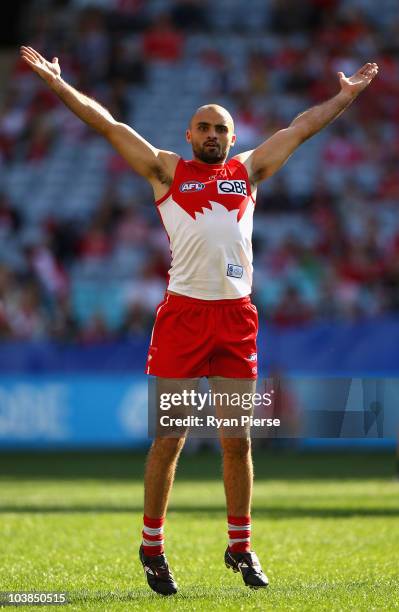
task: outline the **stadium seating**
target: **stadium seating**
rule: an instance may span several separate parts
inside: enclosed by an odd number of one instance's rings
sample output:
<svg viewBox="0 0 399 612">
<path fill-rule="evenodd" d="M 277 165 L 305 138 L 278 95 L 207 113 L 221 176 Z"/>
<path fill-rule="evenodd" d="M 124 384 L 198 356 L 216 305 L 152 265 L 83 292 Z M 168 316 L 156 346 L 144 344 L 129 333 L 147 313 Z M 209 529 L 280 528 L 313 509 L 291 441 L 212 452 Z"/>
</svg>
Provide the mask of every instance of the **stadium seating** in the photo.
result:
<svg viewBox="0 0 399 612">
<path fill-rule="evenodd" d="M 251 10 L 243 10 L 243 3 L 233 0 L 197 3 L 202 21 L 174 27 L 177 2 L 157 0 L 141 4 L 140 14 L 130 16 L 131 24 L 157 24 L 161 15 L 170 15 L 170 28 L 183 38 L 181 59 L 145 57 L 145 25 L 115 33 L 111 26 L 111 17 L 120 11 L 117 2 L 74 3 L 68 8 L 55 8 L 42 32 L 34 19 L 28 41 L 49 57 L 57 53 L 67 79 L 101 101 L 156 146 L 190 157 L 191 152 L 183 134 L 194 108 L 211 100 L 227 107 L 236 119 L 238 140 L 235 152 L 254 147 L 280 127 L 285 127 L 295 115 L 337 91 L 336 70 L 360 66 L 366 59 L 382 62 L 381 76 L 341 119 L 302 146 L 278 175 L 259 188 L 255 228 L 255 270 L 254 298 L 264 316 L 289 324 L 287 317 L 279 318 L 283 297 L 292 286 L 313 320 L 328 316 L 336 319 L 373 317 L 396 312 L 399 307 L 397 261 L 399 246 L 399 225 L 396 210 L 399 187 L 397 178 L 398 142 L 397 52 L 385 48 L 383 40 L 395 41 L 396 1 L 383 0 L 384 10 L 371 0 L 323 2 L 312 0 L 303 11 L 290 0 L 283 3 L 251 0 Z M 23 289 L 32 279 L 31 251 L 45 245 L 67 282 L 69 315 L 78 321 L 78 336 L 92 318 L 99 315 L 110 334 L 123 327 L 130 308 L 139 300 L 132 287 L 148 285 L 152 297 L 148 309 L 161 299 L 168 266 L 167 238 L 161 237 L 150 188 L 119 159 L 105 141 L 87 129 L 54 99 L 15 56 L 15 65 L 5 93 L 0 121 L 0 220 L 0 264 L 8 273 L 1 296 L 0 336 L 19 338 L 19 331 L 6 320 L 11 309 L 20 308 Z M 64 295 L 49 296 L 45 280 L 32 267 L 39 299 L 36 311 L 47 311 L 43 334 L 50 336 Z M 63 10 L 77 27 L 83 18 L 97 31 L 97 38 L 74 27 L 57 52 L 57 26 Z M 82 247 L 94 226 L 106 236 L 107 250 L 98 258 L 82 253 Z M 134 60 L 142 67 L 143 80 L 137 81 L 128 71 L 120 94 L 114 79 Z M 131 210 L 143 234 L 119 244 L 119 232 L 127 225 Z M 81 49 L 97 44 L 99 50 L 91 69 L 81 60 Z M 119 43 L 124 48 L 124 60 L 110 65 L 107 50 Z M 18 227 L 9 228 L 8 216 L 19 215 Z M 291 22 L 279 9 L 285 4 L 292 9 Z M 325 313 L 325 292 L 330 296 L 334 306 Z M 373 271 L 376 264 L 379 268 L 378 279 Z M 359 253 L 352 253 L 356 241 Z"/>
</svg>

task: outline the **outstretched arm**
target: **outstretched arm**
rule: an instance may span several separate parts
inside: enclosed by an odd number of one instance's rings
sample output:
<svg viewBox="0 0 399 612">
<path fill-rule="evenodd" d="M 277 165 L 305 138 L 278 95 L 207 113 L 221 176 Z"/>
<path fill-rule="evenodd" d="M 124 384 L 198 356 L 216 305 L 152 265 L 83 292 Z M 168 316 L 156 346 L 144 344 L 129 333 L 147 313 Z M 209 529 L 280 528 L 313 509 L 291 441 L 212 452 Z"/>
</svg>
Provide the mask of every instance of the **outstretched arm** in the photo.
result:
<svg viewBox="0 0 399 612">
<path fill-rule="evenodd" d="M 173 178 L 175 168 L 179 157 L 174 153 L 157 149 L 128 126 L 115 120 L 109 112 L 100 104 L 74 88 L 61 78 L 61 71 L 57 57 L 53 58 L 52 62 L 48 61 L 32 48 L 23 46 L 21 50 L 21 57 L 45 82 L 50 88 L 72 112 L 88 125 L 104 136 L 125 159 L 134 170 L 149 180 L 158 191 L 164 184 L 166 191 Z"/>
<path fill-rule="evenodd" d="M 352 103 L 362 90 L 369 85 L 378 72 L 378 66 L 374 63 L 367 63 L 348 79 L 341 71 L 338 75 L 341 89 L 337 95 L 323 103 L 300 114 L 294 119 L 288 128 L 280 130 L 254 150 L 238 155 L 237 158 L 245 164 L 252 184 L 254 185 L 271 176 L 284 164 L 299 145 L 318 132 L 336 118 Z"/>
</svg>

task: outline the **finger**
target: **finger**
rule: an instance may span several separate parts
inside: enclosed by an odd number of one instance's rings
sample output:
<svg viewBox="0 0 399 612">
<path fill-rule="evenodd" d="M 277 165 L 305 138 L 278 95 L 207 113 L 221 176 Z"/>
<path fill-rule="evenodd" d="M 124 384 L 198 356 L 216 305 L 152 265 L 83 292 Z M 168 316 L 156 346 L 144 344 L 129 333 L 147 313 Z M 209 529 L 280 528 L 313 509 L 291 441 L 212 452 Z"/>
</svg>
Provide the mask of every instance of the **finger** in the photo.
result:
<svg viewBox="0 0 399 612">
<path fill-rule="evenodd" d="M 21 48 L 21 54 L 26 55 L 32 58 L 35 58 L 34 54 L 26 48 Z"/>
<path fill-rule="evenodd" d="M 364 77 L 364 81 L 365 79 L 367 83 L 369 83 L 377 76 L 378 72 L 378 70 L 372 70 L 368 75 Z"/>
<path fill-rule="evenodd" d="M 40 61 L 45 61 L 45 58 L 39 53 L 34 49 L 31 47 L 27 47 L 28 50 Z"/>
<path fill-rule="evenodd" d="M 35 62 L 39 61 L 39 59 L 35 53 L 28 47 L 22 47 L 21 50 L 21 54 L 25 56 L 30 58 L 31 60 Z"/>
<path fill-rule="evenodd" d="M 25 47 L 32 52 L 32 53 L 37 54 L 39 53 L 32 47 L 30 46 Z"/>
<path fill-rule="evenodd" d="M 58 62 L 58 57 L 54 57 L 52 60 L 53 65 L 54 64 L 57 64 Z"/>
<path fill-rule="evenodd" d="M 364 65 L 360 71 L 360 74 L 367 75 L 370 73 L 373 68 L 373 64 L 371 63 L 367 63 L 365 66 Z"/>
<path fill-rule="evenodd" d="M 21 53 L 30 53 L 28 54 L 33 55 L 32 51 L 27 47 L 25 46 L 21 46 L 20 49 Z"/>
<path fill-rule="evenodd" d="M 378 65 L 374 62 L 372 63 L 367 63 L 364 68 L 365 68 L 364 72 L 366 73 L 374 71 L 376 69 L 378 72 Z M 363 71 L 363 69 L 360 70 Z"/>
<path fill-rule="evenodd" d="M 355 74 L 357 73 L 358 74 L 363 74 L 368 67 L 369 64 L 367 63 L 365 64 L 360 68 L 359 68 Z"/>
<path fill-rule="evenodd" d="M 342 72 L 337 72 L 337 74 L 339 78 L 340 79 L 345 78 L 345 74 Z"/>
<path fill-rule="evenodd" d="M 355 74 L 358 74 L 360 76 L 367 76 L 369 74 L 370 70 L 371 69 L 367 68 Z"/>
<path fill-rule="evenodd" d="M 371 79 L 375 73 L 371 70 L 364 73 L 363 78 L 367 79 Z"/>
<path fill-rule="evenodd" d="M 36 50 L 33 48 L 29 46 L 25 46 L 24 49 L 25 49 L 31 53 L 35 55 L 37 55 L 38 54 Z"/>
<path fill-rule="evenodd" d="M 368 70 L 366 74 L 369 76 L 375 76 L 378 72 L 378 66 L 373 64 L 369 70 Z"/>
<path fill-rule="evenodd" d="M 364 64 L 360 69 L 360 71 L 362 71 L 372 66 L 372 63 L 370 62 L 368 62 Z"/>
<path fill-rule="evenodd" d="M 37 63 L 33 60 L 30 59 L 26 56 L 22 55 L 22 59 L 30 66 L 33 68 L 35 68 L 37 67 Z"/>
<path fill-rule="evenodd" d="M 28 59 L 32 62 L 34 63 L 38 63 L 37 62 L 36 58 L 29 53 L 27 52 L 21 52 L 21 57 L 24 59 Z"/>
</svg>

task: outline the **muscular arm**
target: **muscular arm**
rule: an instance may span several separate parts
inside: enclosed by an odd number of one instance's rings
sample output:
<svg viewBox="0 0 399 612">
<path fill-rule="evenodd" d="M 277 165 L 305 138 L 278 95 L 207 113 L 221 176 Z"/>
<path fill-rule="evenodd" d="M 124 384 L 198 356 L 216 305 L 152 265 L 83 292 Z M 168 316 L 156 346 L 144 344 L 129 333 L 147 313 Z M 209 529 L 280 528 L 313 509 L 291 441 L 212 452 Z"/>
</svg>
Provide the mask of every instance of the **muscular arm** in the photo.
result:
<svg viewBox="0 0 399 612">
<path fill-rule="evenodd" d="M 342 73 L 338 73 L 341 89 L 337 95 L 323 103 L 308 110 L 298 115 L 288 127 L 277 132 L 257 148 L 242 154 L 237 157 L 247 168 L 251 183 L 254 185 L 271 176 L 286 162 L 298 146 L 330 123 L 342 113 L 371 81 L 378 72 L 377 64 L 366 64 L 351 77 L 347 79 Z"/>
<path fill-rule="evenodd" d="M 175 167 L 179 158 L 175 153 L 160 150 L 154 147 L 130 127 L 115 120 L 109 112 L 101 104 L 75 89 L 61 78 L 61 71 L 56 57 L 51 63 L 46 60 L 38 53 L 30 47 L 21 47 L 21 55 L 24 60 L 46 83 L 49 87 L 72 112 L 88 125 L 105 137 L 124 158 L 135 171 L 146 178 L 153 184 L 154 190 L 162 190 L 162 186 L 168 187 L 172 181 Z"/>
</svg>

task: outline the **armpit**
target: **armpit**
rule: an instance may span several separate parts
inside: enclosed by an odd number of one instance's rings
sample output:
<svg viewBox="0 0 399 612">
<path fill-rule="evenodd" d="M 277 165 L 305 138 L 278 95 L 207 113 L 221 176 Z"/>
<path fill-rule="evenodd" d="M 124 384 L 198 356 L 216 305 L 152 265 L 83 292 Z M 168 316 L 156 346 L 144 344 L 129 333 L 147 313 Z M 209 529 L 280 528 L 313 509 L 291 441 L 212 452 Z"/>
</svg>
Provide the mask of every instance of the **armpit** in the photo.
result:
<svg viewBox="0 0 399 612">
<path fill-rule="evenodd" d="M 172 185 L 173 179 L 165 170 L 162 166 L 158 165 L 154 165 L 151 169 L 153 175 L 160 183 L 169 187 Z"/>
<path fill-rule="evenodd" d="M 264 179 L 264 175 L 265 173 L 263 169 L 258 169 L 258 170 L 249 174 L 249 180 L 251 187 L 252 191 L 253 190 L 257 187 L 258 183 Z"/>
</svg>

